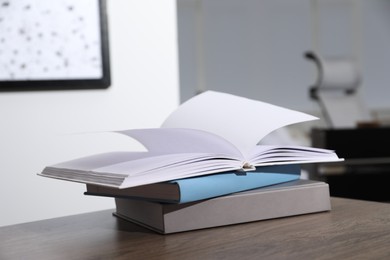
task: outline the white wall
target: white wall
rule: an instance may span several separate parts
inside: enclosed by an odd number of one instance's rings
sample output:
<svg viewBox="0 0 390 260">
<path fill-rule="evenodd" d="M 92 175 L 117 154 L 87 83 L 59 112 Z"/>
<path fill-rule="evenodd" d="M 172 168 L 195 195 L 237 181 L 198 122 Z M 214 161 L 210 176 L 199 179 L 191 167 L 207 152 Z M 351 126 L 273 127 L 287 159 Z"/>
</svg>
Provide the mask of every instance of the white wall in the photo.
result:
<svg viewBox="0 0 390 260">
<path fill-rule="evenodd" d="M 309 100 L 308 89 L 315 82 L 316 76 L 315 64 L 304 59 L 303 53 L 312 48 L 310 0 L 182 0 L 178 0 L 179 47 L 181 99 L 185 100 L 192 96 L 199 84 L 208 89 L 223 91 L 250 97 L 296 109 L 310 111 L 318 108 L 317 104 Z M 363 65 L 363 77 L 362 94 L 370 108 L 389 108 L 390 84 L 389 72 L 390 68 L 390 0 L 360 0 L 361 8 L 361 31 L 360 54 Z M 344 26 L 343 22 L 351 13 L 340 5 L 336 9 L 323 11 L 321 21 L 325 23 L 325 29 L 321 32 L 324 37 L 321 41 L 325 50 L 332 50 L 331 54 L 349 54 L 355 40 L 348 30 L 354 30 L 353 26 Z M 322 4 L 332 2 L 338 5 L 342 0 L 318 0 Z M 203 52 L 203 59 L 198 58 Z M 198 75 L 203 75 L 202 81 Z M 195 37 L 201 35 L 200 39 Z"/>
<path fill-rule="evenodd" d="M 151 127 L 158 127 L 163 120 L 178 104 L 178 75 L 176 31 L 176 1 L 132 0 L 124 1 L 108 1 L 108 7 L 112 80 L 112 86 L 106 90 L 61 91 L 0 93 L 0 209 L 0 226 L 115 207 L 113 199 L 83 196 L 85 185 L 40 177 L 36 175 L 44 166 L 85 155 L 114 150 L 132 150 L 142 148 L 133 141 L 123 137 L 111 134 L 71 134 L 73 133 Z"/>
</svg>

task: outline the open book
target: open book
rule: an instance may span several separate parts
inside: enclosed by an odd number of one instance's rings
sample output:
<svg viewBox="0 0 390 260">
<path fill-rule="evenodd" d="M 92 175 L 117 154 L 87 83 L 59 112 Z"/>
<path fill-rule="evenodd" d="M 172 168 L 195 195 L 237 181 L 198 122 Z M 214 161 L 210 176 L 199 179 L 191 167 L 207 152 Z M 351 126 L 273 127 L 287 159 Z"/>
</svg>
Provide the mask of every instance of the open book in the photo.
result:
<svg viewBox="0 0 390 260">
<path fill-rule="evenodd" d="M 340 160 L 334 152 L 329 150 L 308 147 L 267 145 L 256 145 L 260 140 L 268 134 L 281 127 L 291 124 L 318 119 L 309 115 L 258 101 L 219 92 L 207 91 L 191 99 L 183 104 L 166 119 L 161 128 L 124 130 L 117 132 L 135 139 L 145 146 L 147 152 L 116 152 L 94 155 L 46 167 L 40 175 L 59 179 L 120 188 L 126 188 L 191 177 L 237 170 L 244 171 L 251 171 L 262 166 L 313 163 Z"/>
</svg>

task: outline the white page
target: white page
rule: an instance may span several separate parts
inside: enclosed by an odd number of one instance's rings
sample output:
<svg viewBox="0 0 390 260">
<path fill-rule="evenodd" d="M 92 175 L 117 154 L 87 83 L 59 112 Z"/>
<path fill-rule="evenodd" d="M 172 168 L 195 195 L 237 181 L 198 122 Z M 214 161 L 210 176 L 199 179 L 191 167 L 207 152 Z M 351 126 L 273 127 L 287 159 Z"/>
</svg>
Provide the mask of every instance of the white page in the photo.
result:
<svg viewBox="0 0 390 260">
<path fill-rule="evenodd" d="M 340 160 L 335 152 L 331 150 L 311 147 L 295 146 L 282 146 L 284 147 L 273 145 L 257 145 L 252 151 L 252 156 L 248 159 L 255 164 L 261 163 L 264 159 L 271 160 L 281 160 L 294 158 L 297 160 L 301 160 L 303 157 L 306 161 L 311 159 L 316 160 L 319 158 L 328 158 L 329 161 L 338 161 Z"/>
<path fill-rule="evenodd" d="M 168 153 L 205 153 L 226 154 L 233 157 L 243 159 L 243 156 L 236 147 L 226 140 L 215 134 L 195 129 L 171 128 L 155 128 L 151 129 L 139 129 L 119 131 L 117 132 L 129 136 L 135 139 L 145 146 L 148 151 L 155 153 L 167 154 Z"/>
<path fill-rule="evenodd" d="M 280 165 L 299 164 L 309 164 L 327 162 L 337 162 L 344 161 L 341 159 L 334 159 L 332 160 L 328 158 L 330 157 L 318 157 L 314 158 L 298 158 L 300 159 L 294 158 L 295 159 L 287 158 L 282 159 L 284 160 L 279 161 L 275 161 L 275 159 L 269 158 L 260 162 L 252 164 L 256 167 L 271 166 Z"/>
<path fill-rule="evenodd" d="M 159 171 L 165 168 L 173 168 L 178 166 L 194 164 L 200 162 L 207 162 L 208 165 L 212 166 L 215 159 L 222 159 L 226 158 L 227 165 L 233 161 L 230 157 L 217 154 L 189 153 L 183 153 L 179 154 L 168 154 L 156 156 L 118 163 L 103 167 L 98 168 L 91 170 L 98 173 L 123 174 L 129 176 L 138 176 L 143 175 L 147 178 L 149 178 L 149 173 L 153 171 Z M 241 160 L 234 160 L 237 161 Z"/>
<path fill-rule="evenodd" d="M 92 170 L 95 172 L 115 174 L 124 174 L 130 176 L 141 175 L 151 170 L 161 168 L 173 164 L 177 164 L 189 162 L 192 160 L 197 160 L 200 158 L 205 158 L 206 156 L 202 154 L 194 153 L 184 153 L 182 154 L 169 154 L 153 156 L 148 157 L 135 160 L 131 160 L 94 169 Z"/>
<path fill-rule="evenodd" d="M 317 119 L 316 117 L 299 112 L 266 103 L 228 94 L 211 91 L 207 91 L 185 102 L 166 119 L 162 126 L 165 128 L 186 128 L 199 129 L 219 135 L 229 141 L 234 145 L 245 155 L 266 135 L 279 128 L 287 125 Z"/>
<path fill-rule="evenodd" d="M 190 177 L 200 176 L 210 174 L 223 172 L 237 170 L 241 168 L 242 164 L 240 161 L 229 161 L 216 159 L 214 160 L 209 160 L 197 161 L 187 165 L 177 165 L 170 167 L 152 171 L 144 174 L 126 177 L 123 182 L 120 188 L 127 188 L 142 185 L 173 180 Z"/>
<path fill-rule="evenodd" d="M 253 155 L 250 159 L 250 162 L 254 165 L 263 165 L 264 163 L 275 162 L 282 163 L 286 163 L 294 161 L 298 161 L 292 163 L 305 163 L 323 161 L 333 162 L 342 161 L 343 159 L 338 158 L 337 154 L 331 150 L 318 148 L 297 146 L 288 146 L 282 147 L 271 145 L 257 145 L 253 151 Z"/>
<path fill-rule="evenodd" d="M 264 161 L 271 161 L 269 160 L 276 161 L 299 160 L 304 159 L 305 161 L 314 160 L 312 161 L 317 160 L 320 158 L 325 158 L 329 161 L 339 161 L 340 159 L 334 154 L 318 154 L 314 155 L 307 153 L 301 154 L 282 152 L 279 153 L 267 154 L 266 154 L 262 156 L 259 156 L 255 158 L 251 161 L 251 163 L 256 164 L 262 163 Z"/>
<path fill-rule="evenodd" d="M 52 167 L 59 168 L 68 169 L 72 169 L 84 171 L 89 171 L 98 168 L 127 161 L 131 160 L 135 160 L 147 157 L 149 157 L 151 153 L 147 152 L 133 152 L 112 152 L 93 155 L 71 160 L 53 165 Z"/>
<path fill-rule="evenodd" d="M 129 187 L 146 184 L 172 180 L 192 176 L 194 176 L 241 168 L 242 162 L 239 160 L 217 154 L 189 153 L 183 153 L 179 154 L 168 154 L 149 157 L 136 160 L 122 162 L 103 167 L 97 168 L 90 171 L 89 175 L 105 175 L 106 172 L 109 175 L 118 175 L 127 177 L 123 183 L 122 182 L 121 188 Z"/>
</svg>

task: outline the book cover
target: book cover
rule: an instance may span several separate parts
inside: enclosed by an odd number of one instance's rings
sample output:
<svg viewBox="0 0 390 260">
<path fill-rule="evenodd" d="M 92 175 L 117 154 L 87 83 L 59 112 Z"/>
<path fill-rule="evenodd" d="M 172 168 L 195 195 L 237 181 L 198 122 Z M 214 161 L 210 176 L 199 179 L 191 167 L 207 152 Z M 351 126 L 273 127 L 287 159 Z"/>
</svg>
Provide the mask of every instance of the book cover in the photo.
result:
<svg viewBox="0 0 390 260">
<path fill-rule="evenodd" d="M 141 199 L 171 203 L 184 203 L 206 199 L 234 193 L 291 181 L 299 179 L 300 175 L 300 165 L 280 165 L 278 166 L 258 167 L 254 172 L 238 172 L 238 171 L 176 180 L 168 182 L 145 185 L 126 189 L 118 189 L 96 185 L 87 184 L 87 191 L 83 194 L 88 195 Z"/>
<path fill-rule="evenodd" d="M 114 215 L 124 219 L 135 223 L 160 233 L 165 234 L 222 226 L 290 216 L 327 211 L 331 210 L 329 191 L 328 185 L 323 182 L 304 180 L 298 180 L 281 184 L 253 190 L 201 201 L 182 204 L 169 204 L 138 200 L 119 198 L 115 198 L 116 206 L 116 211 Z"/>
</svg>

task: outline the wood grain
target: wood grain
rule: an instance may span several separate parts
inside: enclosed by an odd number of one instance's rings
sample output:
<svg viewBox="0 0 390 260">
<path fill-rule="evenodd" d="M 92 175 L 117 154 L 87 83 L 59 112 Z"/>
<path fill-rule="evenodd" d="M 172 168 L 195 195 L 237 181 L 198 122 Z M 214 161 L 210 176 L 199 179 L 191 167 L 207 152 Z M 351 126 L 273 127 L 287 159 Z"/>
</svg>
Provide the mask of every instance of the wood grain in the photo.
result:
<svg viewBox="0 0 390 260">
<path fill-rule="evenodd" d="M 337 198 L 332 198 L 332 212 L 326 212 L 250 223 L 167 235 L 161 235 L 116 218 L 112 216 L 113 210 L 109 210 L 17 225 L 0 228 L 0 259 L 187 259 L 357 259 L 390 259 L 390 204 Z"/>
</svg>

